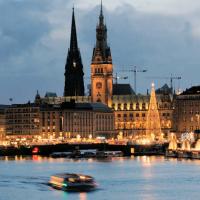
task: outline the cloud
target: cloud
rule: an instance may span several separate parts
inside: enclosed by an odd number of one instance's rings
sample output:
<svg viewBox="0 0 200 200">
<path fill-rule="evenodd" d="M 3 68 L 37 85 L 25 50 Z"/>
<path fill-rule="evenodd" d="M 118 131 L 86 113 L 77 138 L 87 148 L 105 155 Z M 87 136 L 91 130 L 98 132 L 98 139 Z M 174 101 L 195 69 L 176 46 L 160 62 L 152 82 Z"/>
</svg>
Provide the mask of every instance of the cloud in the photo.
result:
<svg viewBox="0 0 200 200">
<path fill-rule="evenodd" d="M 148 67 L 148 73 L 144 74 L 138 74 L 138 91 L 145 93 L 146 88 L 150 87 L 150 81 L 144 77 L 149 76 L 170 76 L 171 73 L 183 76 L 181 83 L 182 88 L 188 87 L 192 84 L 199 84 L 198 78 L 200 59 L 198 53 L 200 50 L 200 40 L 199 17 L 200 3 L 187 0 L 180 1 L 176 0 L 122 0 L 107 0 L 103 2 L 104 6 L 104 11 L 108 32 L 108 37 L 113 57 L 113 61 L 115 66 L 115 72 L 121 73 L 121 69 L 127 68 L 131 65 L 135 65 L 143 67 Z M 70 36 L 71 16 L 73 1 L 57 0 L 0 0 L 0 79 L 1 103 L 7 103 L 9 98 L 13 96 L 14 102 L 24 102 L 34 98 L 37 88 L 43 96 L 46 91 L 54 91 L 61 95 L 63 94 L 64 82 L 64 69 Z M 75 9 L 78 39 L 84 66 L 86 84 L 89 83 L 90 69 L 90 63 L 93 49 L 95 42 L 95 30 L 98 19 L 99 11 L 99 1 L 87 0 L 75 0 Z M 156 80 L 157 86 L 161 86 L 166 80 Z M 129 83 L 134 83 L 130 77 Z"/>
</svg>

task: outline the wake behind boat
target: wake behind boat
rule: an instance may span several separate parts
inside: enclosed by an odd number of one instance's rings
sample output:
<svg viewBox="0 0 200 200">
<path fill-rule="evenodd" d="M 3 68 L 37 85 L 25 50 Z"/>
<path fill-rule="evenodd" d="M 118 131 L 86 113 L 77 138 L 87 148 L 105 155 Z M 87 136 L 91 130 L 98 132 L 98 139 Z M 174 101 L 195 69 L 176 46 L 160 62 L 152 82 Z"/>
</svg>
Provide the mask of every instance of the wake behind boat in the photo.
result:
<svg viewBox="0 0 200 200">
<path fill-rule="evenodd" d="M 58 174 L 51 176 L 49 183 L 53 188 L 66 191 L 90 191 L 96 189 L 97 185 L 93 177 L 87 175 L 79 174 L 64 173 L 62 174 Z"/>
</svg>

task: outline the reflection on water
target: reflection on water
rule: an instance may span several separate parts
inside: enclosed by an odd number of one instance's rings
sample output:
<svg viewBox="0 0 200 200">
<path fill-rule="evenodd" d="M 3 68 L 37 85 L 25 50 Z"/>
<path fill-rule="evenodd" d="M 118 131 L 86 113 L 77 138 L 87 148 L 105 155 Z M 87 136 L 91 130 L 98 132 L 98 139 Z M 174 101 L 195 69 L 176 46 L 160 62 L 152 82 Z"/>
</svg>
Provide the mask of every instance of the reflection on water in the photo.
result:
<svg viewBox="0 0 200 200">
<path fill-rule="evenodd" d="M 187 160 L 167 159 L 163 157 L 147 156 L 127 158 L 115 158 L 107 160 L 87 159 L 79 159 L 75 160 L 71 159 L 55 159 L 37 156 L 29 157 L 18 156 L 14 157 L 8 157 L 0 158 L 0 199 L 4 200 L 27 200 L 25 199 L 33 200 L 37 199 L 44 200 L 65 200 L 69 199 L 76 200 L 122 200 L 137 199 L 158 200 L 179 199 L 183 200 L 194 199 L 199 199 L 200 165 L 200 161 Z M 93 192 L 87 193 L 69 193 L 53 189 L 47 185 L 50 175 L 63 172 L 81 173 L 93 176 L 99 184 L 99 189 Z"/>
<path fill-rule="evenodd" d="M 87 200 L 87 193 L 83 193 L 81 192 L 79 196 L 80 198 L 80 200 Z"/>
<path fill-rule="evenodd" d="M 141 163 L 143 167 L 147 168 L 150 167 L 155 164 L 159 161 L 160 163 L 165 162 L 165 158 L 163 157 L 149 156 L 140 156 L 135 158 Z"/>
</svg>

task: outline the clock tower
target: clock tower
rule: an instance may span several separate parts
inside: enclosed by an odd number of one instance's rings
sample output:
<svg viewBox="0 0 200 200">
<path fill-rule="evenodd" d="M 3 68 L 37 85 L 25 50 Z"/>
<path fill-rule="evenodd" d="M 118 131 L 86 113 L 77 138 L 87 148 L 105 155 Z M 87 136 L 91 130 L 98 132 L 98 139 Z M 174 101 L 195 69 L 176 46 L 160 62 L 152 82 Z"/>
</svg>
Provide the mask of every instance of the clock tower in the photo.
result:
<svg viewBox="0 0 200 200">
<path fill-rule="evenodd" d="M 105 24 L 104 23 L 104 18 L 103 14 L 102 3 L 101 2 L 101 7 L 99 19 L 99 22 L 96 28 L 96 44 L 94 50 L 93 48 L 93 53 L 91 65 L 91 96 L 92 102 L 101 102 L 108 105 L 109 106 L 111 106 L 111 101 L 113 89 L 113 71 L 112 58 L 110 48 L 107 43 L 107 28 Z"/>
</svg>

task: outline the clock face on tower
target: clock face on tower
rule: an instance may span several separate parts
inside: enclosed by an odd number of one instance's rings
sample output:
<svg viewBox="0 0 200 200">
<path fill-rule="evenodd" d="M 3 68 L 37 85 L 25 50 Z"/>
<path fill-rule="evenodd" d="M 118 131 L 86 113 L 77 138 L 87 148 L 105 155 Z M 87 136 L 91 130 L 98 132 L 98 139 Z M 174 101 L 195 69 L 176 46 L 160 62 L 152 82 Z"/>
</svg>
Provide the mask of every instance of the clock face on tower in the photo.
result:
<svg viewBox="0 0 200 200">
<path fill-rule="evenodd" d="M 96 88 L 99 89 L 103 88 L 102 87 L 102 83 L 101 82 L 97 82 L 96 84 Z"/>
</svg>

